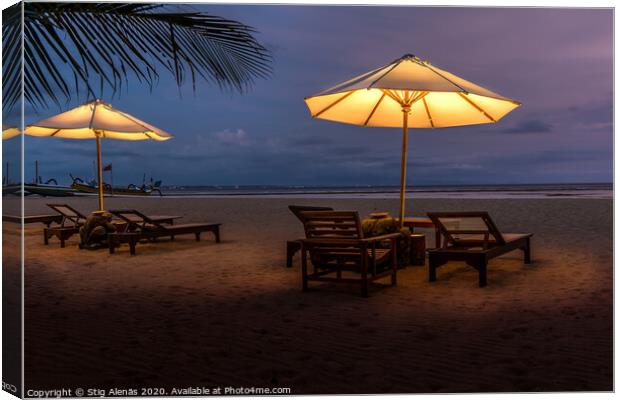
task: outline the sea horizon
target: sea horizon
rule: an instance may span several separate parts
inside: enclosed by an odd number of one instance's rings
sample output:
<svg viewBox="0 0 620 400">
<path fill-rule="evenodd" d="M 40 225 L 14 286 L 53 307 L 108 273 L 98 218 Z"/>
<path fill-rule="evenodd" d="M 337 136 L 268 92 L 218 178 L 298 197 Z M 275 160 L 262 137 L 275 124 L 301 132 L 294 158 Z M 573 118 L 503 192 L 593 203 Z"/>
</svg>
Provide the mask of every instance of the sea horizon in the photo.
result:
<svg viewBox="0 0 620 400">
<path fill-rule="evenodd" d="M 399 198 L 399 187 L 391 185 L 167 185 L 163 185 L 162 190 L 165 197 L 277 197 L 338 198 Z M 406 192 L 420 198 L 594 198 L 613 199 L 613 183 L 544 183 L 542 184 L 483 184 L 441 185 L 423 185 L 407 188 Z"/>
</svg>

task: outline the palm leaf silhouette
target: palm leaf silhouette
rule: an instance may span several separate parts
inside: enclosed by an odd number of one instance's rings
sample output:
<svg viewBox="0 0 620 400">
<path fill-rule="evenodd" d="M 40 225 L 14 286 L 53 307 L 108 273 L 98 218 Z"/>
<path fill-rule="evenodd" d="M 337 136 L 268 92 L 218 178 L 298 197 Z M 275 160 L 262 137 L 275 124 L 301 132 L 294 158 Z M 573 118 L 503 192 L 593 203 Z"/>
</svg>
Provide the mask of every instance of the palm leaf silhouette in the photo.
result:
<svg viewBox="0 0 620 400">
<path fill-rule="evenodd" d="M 258 78 L 268 77 L 271 72 L 269 51 L 254 38 L 255 30 L 239 22 L 204 13 L 187 11 L 168 5 L 136 3 L 24 3 L 23 34 L 23 92 L 25 99 L 36 108 L 47 107 L 50 100 L 60 106 L 62 100 L 68 101 L 73 96 L 95 97 L 106 88 L 115 94 L 128 84 L 130 75 L 152 88 L 158 83 L 161 72 L 171 73 L 179 87 L 189 80 L 195 92 L 197 79 L 201 78 L 224 89 L 244 91 Z M 3 95 L 6 107 L 12 108 L 20 98 L 22 92 L 21 37 L 21 4 L 3 10 Z"/>
</svg>

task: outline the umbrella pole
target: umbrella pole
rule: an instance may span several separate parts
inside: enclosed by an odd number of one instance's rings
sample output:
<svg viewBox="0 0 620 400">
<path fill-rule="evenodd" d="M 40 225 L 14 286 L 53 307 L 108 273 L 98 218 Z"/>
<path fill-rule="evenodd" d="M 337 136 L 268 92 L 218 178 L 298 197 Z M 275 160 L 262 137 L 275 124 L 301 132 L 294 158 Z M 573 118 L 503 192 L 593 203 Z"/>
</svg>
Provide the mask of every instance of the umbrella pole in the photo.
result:
<svg viewBox="0 0 620 400">
<path fill-rule="evenodd" d="M 104 211 L 103 200 L 103 179 L 102 175 L 101 154 L 101 137 L 99 133 L 96 134 L 97 154 L 97 158 L 98 180 L 98 203 L 99 211 Z"/>
<path fill-rule="evenodd" d="M 402 110 L 403 114 L 403 130 L 402 145 L 401 166 L 400 193 L 399 223 L 402 229 L 404 223 L 405 203 L 406 174 L 407 152 L 408 126 L 408 115 L 410 111 L 410 107 L 403 106 Z"/>
</svg>

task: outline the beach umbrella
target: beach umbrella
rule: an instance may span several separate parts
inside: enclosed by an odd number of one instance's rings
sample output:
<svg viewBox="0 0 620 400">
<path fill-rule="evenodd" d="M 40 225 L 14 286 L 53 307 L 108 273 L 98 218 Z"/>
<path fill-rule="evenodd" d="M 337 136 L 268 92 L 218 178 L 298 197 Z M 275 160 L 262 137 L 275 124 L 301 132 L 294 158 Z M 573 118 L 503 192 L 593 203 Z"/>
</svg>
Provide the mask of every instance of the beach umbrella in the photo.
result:
<svg viewBox="0 0 620 400">
<path fill-rule="evenodd" d="M 166 132 L 115 108 L 111 105 L 99 99 L 95 99 L 70 110 L 47 119 L 39 121 L 26 127 L 25 133 L 34 136 L 44 136 L 73 139 L 96 139 L 98 179 L 99 210 L 103 210 L 103 195 L 101 149 L 101 139 L 132 140 L 151 140 L 164 141 L 174 137 Z"/>
<path fill-rule="evenodd" d="M 404 215 L 408 128 L 437 128 L 488 123 L 494 123 L 521 104 L 516 101 L 502 96 L 441 69 L 411 54 L 407 54 L 391 63 L 346 81 L 305 99 L 307 105 L 313 118 L 317 118 L 363 126 L 380 127 L 402 127 L 402 141 L 399 218 L 402 226 Z"/>
<path fill-rule="evenodd" d="M 2 128 L 2 140 L 6 140 L 16 136 L 20 134 L 20 131 L 18 127 L 5 125 L 3 123 Z"/>
</svg>

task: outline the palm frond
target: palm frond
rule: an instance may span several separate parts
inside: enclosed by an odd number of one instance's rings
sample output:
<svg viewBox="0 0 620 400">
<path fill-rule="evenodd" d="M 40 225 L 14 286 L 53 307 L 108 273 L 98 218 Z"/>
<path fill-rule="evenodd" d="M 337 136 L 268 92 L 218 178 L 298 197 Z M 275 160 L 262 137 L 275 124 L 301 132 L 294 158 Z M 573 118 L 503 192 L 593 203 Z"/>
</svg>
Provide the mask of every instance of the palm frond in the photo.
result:
<svg viewBox="0 0 620 400">
<path fill-rule="evenodd" d="M 198 77 L 221 88 L 245 92 L 257 78 L 267 78 L 271 72 L 271 55 L 256 39 L 254 30 L 242 23 L 205 13 L 171 10 L 172 6 L 138 3 L 55 3 L 35 2 L 24 4 L 24 96 L 35 108 L 46 107 L 52 102 L 59 105 L 75 96 L 96 97 L 106 89 L 115 94 L 133 78 L 152 89 L 159 82 L 162 72 L 171 74 L 179 87 L 190 81 L 194 91 Z M 21 96 L 21 11 L 19 7 L 11 7 L 3 11 L 3 95 L 6 107 L 12 108 Z"/>
</svg>

